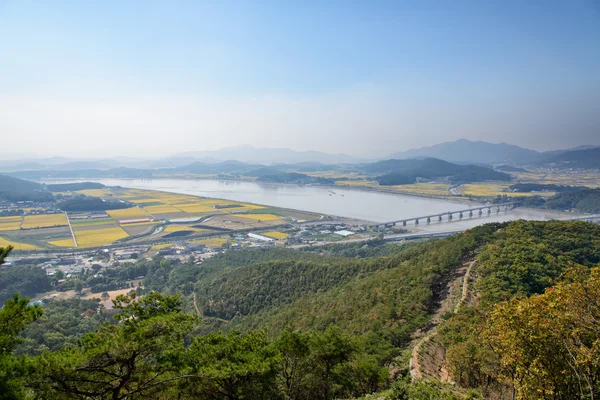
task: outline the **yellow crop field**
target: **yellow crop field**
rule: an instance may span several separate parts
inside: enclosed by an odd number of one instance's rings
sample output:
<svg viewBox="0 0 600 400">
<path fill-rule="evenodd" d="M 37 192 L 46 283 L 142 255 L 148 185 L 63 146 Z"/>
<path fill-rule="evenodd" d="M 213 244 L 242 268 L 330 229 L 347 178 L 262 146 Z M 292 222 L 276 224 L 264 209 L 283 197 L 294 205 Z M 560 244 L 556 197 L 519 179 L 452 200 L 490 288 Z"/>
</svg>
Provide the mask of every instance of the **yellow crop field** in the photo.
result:
<svg viewBox="0 0 600 400">
<path fill-rule="evenodd" d="M 527 193 L 509 192 L 505 192 L 502 190 L 508 188 L 511 184 L 497 183 L 490 183 L 480 183 L 466 184 L 462 185 L 459 189 L 462 194 L 475 196 L 488 197 L 496 196 L 501 195 L 506 195 L 510 197 L 516 197 L 540 195 L 545 196 L 551 196 L 555 194 L 551 192 L 537 193 Z"/>
<path fill-rule="evenodd" d="M 229 240 L 226 238 L 220 237 L 216 237 L 214 238 L 210 238 L 194 240 L 189 241 L 190 243 L 197 244 L 203 244 L 210 247 L 219 247 L 221 246 Z"/>
<path fill-rule="evenodd" d="M 168 225 L 163 232 L 170 233 L 182 231 L 207 232 L 208 230 L 196 228 L 186 225 Z"/>
<path fill-rule="evenodd" d="M 90 189 L 77 191 L 77 193 L 80 193 L 86 195 L 86 196 L 99 197 L 107 196 L 112 195 L 112 192 L 108 189 L 102 188 L 104 189 Z"/>
<path fill-rule="evenodd" d="M 289 235 L 289 234 L 281 232 L 275 231 L 268 231 L 270 232 L 266 232 L 262 233 L 262 235 L 277 239 L 284 239 L 290 236 Z"/>
<path fill-rule="evenodd" d="M 185 212 L 190 213 L 200 213 L 215 212 L 220 211 L 212 207 L 200 204 L 182 204 L 177 206 L 180 209 Z"/>
<path fill-rule="evenodd" d="M 47 243 L 50 244 L 50 245 L 60 247 L 73 247 L 74 245 L 72 238 L 68 238 L 70 239 L 66 239 L 51 241 Z"/>
<path fill-rule="evenodd" d="M 149 215 L 139 207 L 130 207 L 132 208 L 113 210 L 108 210 L 107 212 L 112 218 L 117 219 L 131 219 L 149 217 Z"/>
<path fill-rule="evenodd" d="M 92 247 L 110 244 L 120 239 L 128 237 L 128 234 L 124 230 L 119 227 L 115 227 L 113 228 L 97 229 L 78 231 L 75 234 L 79 247 Z"/>
<path fill-rule="evenodd" d="M 398 190 L 404 191 L 417 194 L 436 195 L 449 195 L 448 191 L 452 185 L 441 183 L 414 183 L 416 184 L 399 185 L 391 186 L 391 188 Z"/>
<path fill-rule="evenodd" d="M 278 216 L 271 214 L 236 214 L 237 217 L 245 218 L 249 219 L 265 221 L 272 221 L 278 220 L 282 219 Z"/>
<path fill-rule="evenodd" d="M 0 247 L 6 247 L 10 245 L 12 245 L 13 246 L 15 250 L 36 250 L 40 249 L 40 247 L 33 245 L 25 243 L 15 242 L 9 240 L 2 237 L 0 237 Z"/>
<path fill-rule="evenodd" d="M 169 243 L 165 244 L 161 244 L 153 245 L 150 249 L 156 251 L 159 250 L 173 246 L 173 244 Z"/>
<path fill-rule="evenodd" d="M 177 213 L 183 211 L 178 208 L 174 207 L 170 205 L 156 205 L 154 206 L 148 206 L 144 207 L 145 211 L 151 214 L 160 214 Z"/>
<path fill-rule="evenodd" d="M 338 186 L 346 186 L 359 187 L 363 187 L 380 188 L 379 184 L 377 182 L 361 180 L 340 180 L 335 183 Z"/>
<path fill-rule="evenodd" d="M 0 217 L 0 231 L 17 230 L 19 230 L 21 225 L 22 220 L 22 216 L 16 216 L 12 217 Z"/>
<path fill-rule="evenodd" d="M 265 206 L 261 206 L 252 204 L 241 204 L 241 206 L 239 207 L 232 207 L 220 209 L 221 211 L 225 211 L 229 213 L 237 212 L 242 211 L 249 211 L 261 209 L 265 208 Z"/>
<path fill-rule="evenodd" d="M 63 226 L 68 224 L 65 214 L 60 214 L 29 215 L 24 217 L 22 225 L 22 229 L 36 228 L 58 226 Z"/>
</svg>

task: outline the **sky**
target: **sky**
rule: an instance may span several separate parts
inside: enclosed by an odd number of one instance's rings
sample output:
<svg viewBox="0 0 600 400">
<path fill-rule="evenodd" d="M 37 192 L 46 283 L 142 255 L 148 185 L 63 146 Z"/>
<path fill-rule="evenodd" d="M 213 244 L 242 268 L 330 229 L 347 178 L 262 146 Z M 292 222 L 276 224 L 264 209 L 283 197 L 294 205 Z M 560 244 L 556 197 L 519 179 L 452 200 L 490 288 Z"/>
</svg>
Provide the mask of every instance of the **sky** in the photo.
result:
<svg viewBox="0 0 600 400">
<path fill-rule="evenodd" d="M 114 156 L 159 157 L 181 152 L 210 150 L 246 144 L 262 147 L 282 147 L 366 156 L 383 155 L 461 138 L 516 144 L 540 151 L 600 143 L 600 2 L 595 0 L 419 1 L 292 1 L 282 0 L 226 1 L 82 1 L 0 0 L 0 129 L 4 154 L 33 154 L 47 156 L 110 157 Z"/>
</svg>

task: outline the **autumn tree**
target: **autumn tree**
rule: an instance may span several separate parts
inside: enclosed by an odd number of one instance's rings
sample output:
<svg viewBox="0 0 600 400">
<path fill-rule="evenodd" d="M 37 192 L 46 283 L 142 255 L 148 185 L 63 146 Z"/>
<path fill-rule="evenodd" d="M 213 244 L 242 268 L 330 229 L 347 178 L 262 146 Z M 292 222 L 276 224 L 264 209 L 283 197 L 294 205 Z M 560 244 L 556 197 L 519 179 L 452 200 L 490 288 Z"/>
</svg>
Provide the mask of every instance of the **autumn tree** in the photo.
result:
<svg viewBox="0 0 600 400">
<path fill-rule="evenodd" d="M 484 335 L 485 340 L 499 356 L 502 369 L 501 378 L 515 387 L 518 398 L 537 399 L 555 398 L 592 399 L 600 396 L 600 268 L 573 267 L 565 274 L 565 279 L 552 288 L 548 288 L 545 293 L 521 300 L 516 299 L 497 305 L 491 314 Z"/>
</svg>

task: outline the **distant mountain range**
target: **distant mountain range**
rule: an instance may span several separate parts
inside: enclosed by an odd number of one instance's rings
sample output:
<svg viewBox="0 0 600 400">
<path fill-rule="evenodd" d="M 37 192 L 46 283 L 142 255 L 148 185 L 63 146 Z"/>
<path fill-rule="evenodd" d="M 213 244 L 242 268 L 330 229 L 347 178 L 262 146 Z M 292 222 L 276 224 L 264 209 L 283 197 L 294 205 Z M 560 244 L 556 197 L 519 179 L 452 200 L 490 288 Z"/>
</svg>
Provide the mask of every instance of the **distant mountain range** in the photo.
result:
<svg viewBox="0 0 600 400">
<path fill-rule="evenodd" d="M 588 169 L 600 169 L 600 147 L 588 148 L 581 150 L 567 151 L 556 153 L 557 152 L 544 153 L 536 165 L 559 168 Z"/>
<path fill-rule="evenodd" d="M 248 145 L 231 147 L 213 151 L 187 152 L 174 155 L 167 159 L 193 158 L 200 161 L 209 162 L 229 160 L 236 160 L 251 163 L 273 164 L 284 163 L 312 162 L 333 164 L 344 163 L 354 163 L 364 161 L 364 159 L 344 154 L 334 154 L 317 151 L 298 151 L 285 148 L 260 148 Z"/>
<path fill-rule="evenodd" d="M 524 166 L 540 166 L 548 164 L 561 165 L 571 164 L 572 168 L 600 168 L 600 159 L 594 156 L 599 151 L 600 147 L 587 145 L 569 149 L 540 152 L 504 143 L 493 143 L 462 139 L 452 142 L 447 142 L 393 154 L 388 158 L 395 159 L 428 158 L 436 158 L 450 162 L 461 164 L 480 164 L 495 165 L 499 164 L 513 166 L 517 165 Z"/>
<path fill-rule="evenodd" d="M 599 147 L 589 146 L 581 146 L 570 149 L 540 152 L 504 143 L 491 143 L 462 139 L 452 142 L 447 142 L 394 154 L 376 159 L 364 159 L 344 154 L 333 154 L 317 151 L 297 151 L 285 148 L 261 148 L 250 146 L 231 147 L 213 151 L 186 152 L 159 159 L 148 159 L 125 157 L 118 157 L 92 160 L 57 157 L 14 160 L 0 160 L 0 172 L 29 171 L 55 171 L 59 177 L 61 171 L 100 170 L 108 171 L 117 168 L 129 168 L 153 170 L 160 169 L 177 169 L 181 172 L 200 173 L 213 173 L 220 168 L 226 167 L 236 169 L 235 163 L 243 163 L 259 166 L 286 166 L 295 165 L 307 172 L 327 169 L 334 165 L 351 165 L 387 159 L 417 159 L 434 158 L 462 165 L 469 164 L 484 166 L 496 165 L 511 166 L 539 166 L 548 163 L 555 165 L 583 168 L 596 168 L 600 167 L 594 157 Z M 218 172 L 233 172 L 225 169 Z M 587 157 L 591 158 L 587 161 L 582 161 Z"/>
<path fill-rule="evenodd" d="M 422 158 L 436 158 L 455 163 L 494 164 L 525 164 L 538 158 L 542 154 L 536 151 L 504 143 L 495 144 L 481 141 L 470 141 L 465 139 L 461 139 L 453 142 L 446 142 L 430 146 L 393 154 L 388 158 L 397 159 Z"/>
</svg>

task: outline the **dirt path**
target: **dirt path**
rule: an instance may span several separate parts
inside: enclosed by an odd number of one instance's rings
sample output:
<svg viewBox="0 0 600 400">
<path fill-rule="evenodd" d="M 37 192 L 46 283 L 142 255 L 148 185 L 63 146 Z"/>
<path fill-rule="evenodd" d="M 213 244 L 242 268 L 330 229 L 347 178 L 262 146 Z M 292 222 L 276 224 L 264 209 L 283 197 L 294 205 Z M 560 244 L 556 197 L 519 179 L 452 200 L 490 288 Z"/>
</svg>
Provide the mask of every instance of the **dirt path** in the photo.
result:
<svg viewBox="0 0 600 400">
<path fill-rule="evenodd" d="M 440 305 L 432 317 L 430 327 L 419 340 L 418 339 L 412 350 L 409 362 L 409 369 L 411 377 L 414 380 L 423 378 L 422 369 L 419 357 L 421 349 L 425 343 L 429 342 L 432 337 L 437 333 L 437 327 L 444 313 L 452 309 L 457 312 L 468 296 L 469 282 L 471 271 L 476 261 L 474 260 L 468 263 L 468 265 L 463 264 L 457 271 L 457 276 L 447 284 L 447 294 L 440 303 Z M 462 286 L 461 297 L 452 308 L 453 299 L 451 295 L 452 287 L 461 281 L 462 279 Z M 448 374 L 444 371 L 442 371 L 443 375 Z"/>
<path fill-rule="evenodd" d="M 193 296 L 193 305 L 196 313 L 198 317 L 202 318 L 202 315 L 197 305 L 196 293 L 194 291 Z"/>
<path fill-rule="evenodd" d="M 462 292 L 460 300 L 459 300 L 454 309 L 454 313 L 457 313 L 462 305 L 463 305 L 468 295 L 469 283 L 470 276 L 472 269 L 476 262 L 476 260 L 474 260 L 470 262 L 465 274 L 463 280 Z"/>
</svg>

